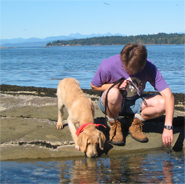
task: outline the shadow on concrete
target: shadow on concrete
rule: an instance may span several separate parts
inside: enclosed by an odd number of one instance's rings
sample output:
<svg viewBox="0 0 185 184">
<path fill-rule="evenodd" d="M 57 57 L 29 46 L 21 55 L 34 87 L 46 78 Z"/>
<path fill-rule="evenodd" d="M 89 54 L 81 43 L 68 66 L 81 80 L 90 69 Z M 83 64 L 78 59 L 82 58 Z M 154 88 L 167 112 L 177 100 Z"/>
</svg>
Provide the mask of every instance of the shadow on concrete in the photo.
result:
<svg viewBox="0 0 185 184">
<path fill-rule="evenodd" d="M 184 126 L 185 122 L 185 118 L 183 117 L 175 117 L 173 120 L 173 124 L 174 128 L 173 132 L 174 134 L 179 133 L 178 139 L 177 140 L 174 145 L 172 149 L 177 152 L 178 151 L 182 151 L 183 147 L 183 142 L 185 138 L 185 134 L 184 133 L 185 131 Z M 143 131 L 145 133 L 157 133 L 162 134 L 164 125 L 165 116 L 161 116 L 161 117 L 144 122 Z M 106 137 L 106 139 L 105 150 L 103 151 L 99 150 L 100 155 L 104 154 L 102 153 L 108 154 L 108 153 L 113 147 L 114 146 L 110 143 L 109 142 L 109 130 L 110 130 L 106 123 L 106 119 L 102 117 L 101 118 L 97 118 L 95 119 L 95 123 L 100 123 L 106 126 L 107 128 L 102 127 L 98 128 L 103 132 Z M 127 136 L 129 135 L 128 132 L 128 123 L 127 125 L 128 118 L 123 118 L 121 119 L 123 134 L 125 139 L 125 143 L 126 145 Z M 123 144 L 122 146 L 124 146 Z"/>
</svg>

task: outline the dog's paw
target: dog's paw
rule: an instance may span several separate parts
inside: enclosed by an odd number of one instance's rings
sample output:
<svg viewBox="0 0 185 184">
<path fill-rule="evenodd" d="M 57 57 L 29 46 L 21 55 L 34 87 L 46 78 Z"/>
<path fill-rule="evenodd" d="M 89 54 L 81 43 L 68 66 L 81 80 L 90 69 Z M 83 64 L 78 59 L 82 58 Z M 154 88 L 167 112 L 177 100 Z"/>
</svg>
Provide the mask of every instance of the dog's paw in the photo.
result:
<svg viewBox="0 0 185 184">
<path fill-rule="evenodd" d="M 63 129 L 63 125 L 59 124 L 57 124 L 56 127 L 58 130 Z"/>
<path fill-rule="evenodd" d="M 79 151 L 80 151 L 80 147 L 79 146 L 75 146 L 75 149 Z"/>
</svg>

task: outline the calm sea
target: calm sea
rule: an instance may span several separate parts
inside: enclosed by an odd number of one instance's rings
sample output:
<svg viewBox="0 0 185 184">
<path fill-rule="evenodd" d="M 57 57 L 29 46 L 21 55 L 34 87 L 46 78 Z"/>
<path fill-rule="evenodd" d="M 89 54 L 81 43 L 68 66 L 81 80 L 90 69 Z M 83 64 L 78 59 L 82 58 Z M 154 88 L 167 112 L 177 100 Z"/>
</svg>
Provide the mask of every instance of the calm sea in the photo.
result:
<svg viewBox="0 0 185 184">
<path fill-rule="evenodd" d="M 80 84 L 83 89 L 90 89 L 90 83 L 96 71 L 102 60 L 111 56 L 118 54 L 124 46 L 72 46 L 70 47 L 39 47 L 17 48 L 1 49 L 1 84 L 6 84 L 22 86 L 29 86 L 53 88 L 57 88 L 58 82 L 62 79 L 68 77 L 73 77 L 79 80 Z M 185 93 L 185 45 L 147 45 L 146 47 L 148 51 L 148 57 L 158 68 L 160 70 L 171 89 L 175 93 Z M 145 91 L 154 91 L 153 87 L 148 83 Z"/>
<path fill-rule="evenodd" d="M 136 184 L 140 183 L 155 184 L 153 183 L 172 184 L 185 184 L 184 171 L 184 156 L 182 152 L 178 153 L 170 152 L 166 150 L 160 151 L 150 151 L 142 153 L 133 153 L 122 155 L 117 155 L 109 157 L 105 157 L 93 158 L 95 159 L 81 157 L 69 159 L 52 160 L 48 161 L 49 160 L 9 161 L 5 161 L 1 163 L 1 183 L 4 184 L 10 183 L 27 184 L 31 183 L 42 184 L 59 184 L 97 184 L 104 183 L 102 184 L 119 183 L 136 183 Z"/>
<path fill-rule="evenodd" d="M 48 183 L 52 184 L 61 183 L 93 183 L 91 184 L 105 183 L 184 183 L 185 174 L 184 151 L 176 152 L 163 149 L 154 151 L 153 150 L 142 153 L 131 153 L 123 155 L 118 155 L 110 156 L 106 155 L 95 159 L 80 157 L 76 158 L 55 160 L 33 160 L 11 161 L 2 161 L 0 164 L 0 180 L 2 184 L 13 183 Z M 123 46 L 78 46 L 74 47 L 49 47 L 19 48 L 1 49 L 1 84 L 7 84 L 23 86 L 31 86 L 40 87 L 57 88 L 58 81 L 66 77 L 73 77 L 79 80 L 82 88 L 86 89 L 90 89 L 90 82 L 99 65 L 103 59 L 119 53 Z M 185 93 L 185 51 L 183 45 L 147 45 L 148 57 L 160 70 L 173 92 L 178 93 Z M 149 84 L 145 91 L 153 91 Z"/>
</svg>

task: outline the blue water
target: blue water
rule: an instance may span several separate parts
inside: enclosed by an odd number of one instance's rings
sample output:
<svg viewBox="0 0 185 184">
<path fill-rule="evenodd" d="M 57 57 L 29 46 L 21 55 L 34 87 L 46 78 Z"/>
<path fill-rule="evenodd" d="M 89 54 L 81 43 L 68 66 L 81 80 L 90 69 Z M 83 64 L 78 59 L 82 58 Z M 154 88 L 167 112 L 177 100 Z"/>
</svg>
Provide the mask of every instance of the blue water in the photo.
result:
<svg viewBox="0 0 185 184">
<path fill-rule="evenodd" d="M 99 158 L 94 159 L 88 158 L 81 158 L 65 159 L 45 161 L 44 160 L 22 161 L 3 161 L 1 164 L 1 184 L 13 183 L 17 183 L 21 184 L 26 183 L 47 183 L 51 184 L 62 183 L 72 183 L 76 184 L 81 183 L 85 184 L 112 183 L 166 183 L 164 184 L 171 183 L 169 184 L 176 183 L 180 184 L 185 182 L 184 173 L 185 166 L 184 161 L 184 156 L 182 152 L 178 153 L 171 152 L 165 150 L 161 150 L 157 151 L 152 151 L 145 153 L 132 153 L 128 154 L 111 156 L 111 157 L 106 156 Z"/>
<path fill-rule="evenodd" d="M 80 84 L 83 89 L 90 89 L 90 83 L 96 71 L 102 60 L 111 56 L 119 53 L 124 46 L 72 46 L 70 47 L 51 47 L 17 48 L 1 49 L 1 84 L 6 84 L 22 86 L 29 86 L 53 88 L 57 88 L 58 82 L 62 79 L 66 77 L 73 77 L 79 80 Z M 148 57 L 160 70 L 171 89 L 175 93 L 185 93 L 185 45 L 147 45 L 146 47 L 148 51 Z M 148 83 L 145 91 L 154 91 L 153 87 Z"/>
<path fill-rule="evenodd" d="M 63 183 L 140 183 L 185 183 L 184 179 L 185 173 L 184 155 L 183 151 L 179 152 L 170 152 L 166 150 L 161 150 L 157 151 L 149 151 L 145 153 L 130 153 L 126 155 L 103 156 L 95 159 L 83 158 L 77 158 L 54 160 L 35 160 L 13 161 L 2 161 L 0 164 L 1 175 L 0 176 L 2 184 L 11 183 Z M 103 59 L 119 53 L 123 46 L 77 46 L 75 47 L 45 47 L 1 49 L 1 84 L 6 84 L 24 86 L 46 87 L 51 88 L 57 88 L 58 81 L 66 77 L 73 77 L 79 80 L 82 88 L 86 89 L 90 89 L 90 82 L 99 65 Z M 159 69 L 172 90 L 172 92 L 185 93 L 185 50 L 183 45 L 147 45 L 148 57 Z M 149 84 L 145 91 L 153 91 Z"/>
</svg>

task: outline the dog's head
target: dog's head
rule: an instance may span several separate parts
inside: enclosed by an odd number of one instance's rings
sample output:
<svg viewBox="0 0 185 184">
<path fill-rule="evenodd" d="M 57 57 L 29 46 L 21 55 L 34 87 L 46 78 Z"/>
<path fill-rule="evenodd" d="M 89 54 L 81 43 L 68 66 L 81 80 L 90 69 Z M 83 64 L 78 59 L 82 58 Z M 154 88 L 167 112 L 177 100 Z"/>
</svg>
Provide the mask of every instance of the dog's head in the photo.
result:
<svg viewBox="0 0 185 184">
<path fill-rule="evenodd" d="M 98 155 L 98 147 L 102 150 L 104 150 L 104 144 L 106 140 L 106 138 L 104 134 L 102 132 L 95 128 L 93 131 L 86 129 L 81 133 L 80 134 L 78 138 L 78 144 L 80 148 L 81 151 L 85 153 L 87 157 L 91 157 L 91 158 L 99 156 Z"/>
</svg>

